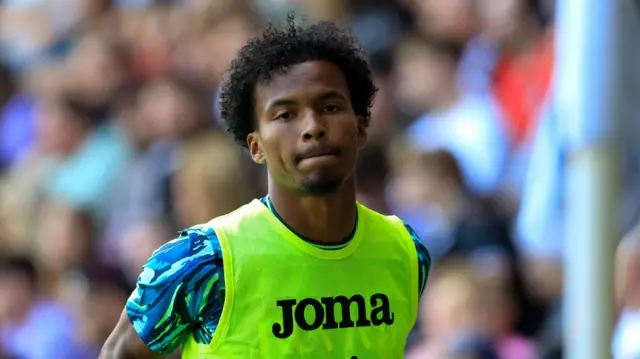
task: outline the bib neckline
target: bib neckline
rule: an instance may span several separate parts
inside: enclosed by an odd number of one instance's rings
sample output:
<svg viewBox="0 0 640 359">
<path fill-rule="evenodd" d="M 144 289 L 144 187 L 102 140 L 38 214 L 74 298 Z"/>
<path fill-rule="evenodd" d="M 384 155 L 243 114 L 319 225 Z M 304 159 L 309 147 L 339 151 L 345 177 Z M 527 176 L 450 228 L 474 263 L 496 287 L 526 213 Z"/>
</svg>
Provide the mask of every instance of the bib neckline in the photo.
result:
<svg viewBox="0 0 640 359">
<path fill-rule="evenodd" d="M 264 214 L 276 232 L 293 245 L 305 252 L 319 258 L 326 259 L 342 259 L 352 254 L 357 248 L 362 240 L 360 235 L 361 217 L 362 212 L 360 208 L 360 204 L 356 202 L 356 222 L 352 233 L 349 240 L 344 243 L 342 247 L 338 248 L 330 248 L 326 249 L 317 246 L 315 241 L 311 241 L 295 231 L 279 216 L 275 210 L 258 199 L 254 199 L 253 204 L 261 207 L 262 211 L 269 212 Z M 270 201 L 267 196 L 267 202 L 270 203 Z"/>
</svg>

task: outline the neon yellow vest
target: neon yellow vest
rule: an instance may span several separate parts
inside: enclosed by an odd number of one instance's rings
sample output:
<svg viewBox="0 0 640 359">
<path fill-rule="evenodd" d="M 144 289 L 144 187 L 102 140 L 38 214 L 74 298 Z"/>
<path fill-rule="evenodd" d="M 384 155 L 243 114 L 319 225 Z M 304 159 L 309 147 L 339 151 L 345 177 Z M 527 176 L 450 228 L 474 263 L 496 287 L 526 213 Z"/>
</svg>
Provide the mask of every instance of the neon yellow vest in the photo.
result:
<svg viewBox="0 0 640 359">
<path fill-rule="evenodd" d="M 358 225 L 352 241 L 345 248 L 334 250 L 319 249 L 296 236 L 260 201 L 256 200 L 227 215 L 217 218 L 207 224 L 216 230 L 222 249 L 226 288 L 224 308 L 212 342 L 208 345 L 198 344 L 192 337 L 184 344 L 182 357 L 188 359 L 398 359 L 403 358 L 406 339 L 417 318 L 418 292 L 418 267 L 415 245 L 400 220 L 392 216 L 386 217 L 358 204 Z"/>
</svg>

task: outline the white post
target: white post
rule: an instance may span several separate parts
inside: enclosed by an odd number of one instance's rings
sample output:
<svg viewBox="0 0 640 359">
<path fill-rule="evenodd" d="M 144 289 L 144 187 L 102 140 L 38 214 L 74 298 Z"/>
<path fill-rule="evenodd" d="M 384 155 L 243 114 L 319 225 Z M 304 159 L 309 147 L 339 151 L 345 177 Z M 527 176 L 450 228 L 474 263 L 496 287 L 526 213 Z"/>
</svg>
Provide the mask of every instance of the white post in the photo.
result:
<svg viewBox="0 0 640 359">
<path fill-rule="evenodd" d="M 555 99 L 559 124 L 564 130 L 568 152 L 566 163 L 567 176 L 565 186 L 566 219 L 564 324 L 565 346 L 565 357 L 569 359 L 605 359 L 611 357 L 611 338 L 615 319 L 613 305 L 613 261 L 618 232 L 618 153 L 616 141 L 620 119 L 619 91 L 622 62 L 622 0 L 557 0 L 557 68 L 555 80 Z"/>
</svg>

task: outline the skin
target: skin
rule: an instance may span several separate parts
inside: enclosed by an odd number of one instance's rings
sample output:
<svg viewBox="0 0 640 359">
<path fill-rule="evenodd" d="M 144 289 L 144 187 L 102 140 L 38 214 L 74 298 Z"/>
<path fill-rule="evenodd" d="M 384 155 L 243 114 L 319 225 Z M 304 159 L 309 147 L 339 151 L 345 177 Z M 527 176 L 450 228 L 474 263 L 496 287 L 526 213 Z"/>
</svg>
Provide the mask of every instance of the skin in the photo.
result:
<svg viewBox="0 0 640 359">
<path fill-rule="evenodd" d="M 354 113 L 346 80 L 341 70 L 334 64 L 322 61 L 311 61 L 290 67 L 286 73 L 277 74 L 265 83 L 257 85 L 254 91 L 254 105 L 257 129 L 248 135 L 247 142 L 253 161 L 268 166 L 268 187 L 271 200 L 276 210 L 286 223 L 303 236 L 315 241 L 326 243 L 340 243 L 352 232 L 356 218 L 356 195 L 354 174 L 358 151 L 367 143 L 366 120 Z M 148 349 L 133 329 L 126 312 L 123 312 L 117 325 L 101 352 L 100 359 L 143 359 L 160 357 Z"/>
<path fill-rule="evenodd" d="M 354 173 L 358 150 L 366 144 L 366 123 L 363 117 L 356 116 L 351 105 L 347 83 L 340 69 L 329 62 L 315 61 L 292 66 L 287 73 L 274 76 L 267 84 L 257 86 L 255 92 L 255 108 L 258 130 L 249 135 L 247 141 L 254 163 L 267 163 L 269 176 L 269 194 L 276 210 L 287 224 L 300 234 L 312 240 L 327 243 L 339 243 L 353 231 L 356 212 L 356 197 Z M 325 156 L 313 156 L 320 154 L 330 154 Z"/>
<path fill-rule="evenodd" d="M 100 354 L 99 359 L 153 359 L 161 357 L 149 349 L 139 336 L 135 331 L 125 311 L 123 311 L 115 328 L 105 343 Z"/>
</svg>

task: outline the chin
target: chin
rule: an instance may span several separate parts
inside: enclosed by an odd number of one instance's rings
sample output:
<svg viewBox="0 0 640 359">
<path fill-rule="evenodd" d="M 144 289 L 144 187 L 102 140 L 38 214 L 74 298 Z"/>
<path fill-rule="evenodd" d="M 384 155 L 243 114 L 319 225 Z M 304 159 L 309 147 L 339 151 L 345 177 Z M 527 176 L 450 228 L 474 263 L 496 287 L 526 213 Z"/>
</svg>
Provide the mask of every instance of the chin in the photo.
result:
<svg viewBox="0 0 640 359">
<path fill-rule="evenodd" d="M 322 177 L 311 177 L 303 180 L 302 185 L 302 191 L 306 194 L 314 196 L 322 196 L 330 194 L 338 190 L 338 188 L 342 185 L 343 181 L 342 177 L 335 176 L 331 177 L 326 176 Z"/>
</svg>

